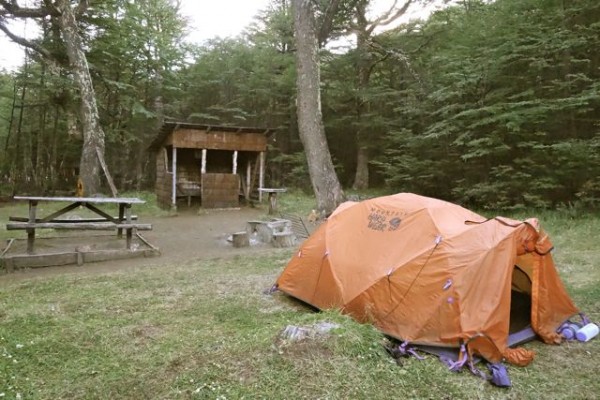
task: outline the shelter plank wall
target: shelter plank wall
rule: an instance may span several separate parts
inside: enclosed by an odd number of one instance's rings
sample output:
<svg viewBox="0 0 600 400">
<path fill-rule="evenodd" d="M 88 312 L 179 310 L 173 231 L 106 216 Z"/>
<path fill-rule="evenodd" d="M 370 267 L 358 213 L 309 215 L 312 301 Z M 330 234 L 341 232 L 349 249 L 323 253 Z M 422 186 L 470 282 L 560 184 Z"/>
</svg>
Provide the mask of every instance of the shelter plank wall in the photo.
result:
<svg viewBox="0 0 600 400">
<path fill-rule="evenodd" d="M 201 173 L 200 159 L 196 158 L 194 154 L 194 150 L 188 149 L 178 149 L 177 176 L 177 182 L 194 182 L 200 184 L 201 182 Z"/>
<path fill-rule="evenodd" d="M 207 173 L 202 175 L 202 207 L 207 208 L 218 208 L 239 207 L 239 176 L 232 174 Z"/>
<path fill-rule="evenodd" d="M 215 131 L 206 132 L 192 129 L 179 129 L 172 133 L 173 145 L 179 148 L 208 149 L 224 150 L 253 151 L 265 151 L 267 146 L 267 140 L 264 134 L 258 133 L 242 133 Z"/>
<path fill-rule="evenodd" d="M 170 206 L 171 200 L 171 183 L 172 175 L 168 173 L 165 163 L 165 159 L 164 148 L 162 148 L 157 152 L 156 159 L 156 177 L 155 190 L 157 197 L 157 201 L 160 206 L 165 207 Z"/>
</svg>

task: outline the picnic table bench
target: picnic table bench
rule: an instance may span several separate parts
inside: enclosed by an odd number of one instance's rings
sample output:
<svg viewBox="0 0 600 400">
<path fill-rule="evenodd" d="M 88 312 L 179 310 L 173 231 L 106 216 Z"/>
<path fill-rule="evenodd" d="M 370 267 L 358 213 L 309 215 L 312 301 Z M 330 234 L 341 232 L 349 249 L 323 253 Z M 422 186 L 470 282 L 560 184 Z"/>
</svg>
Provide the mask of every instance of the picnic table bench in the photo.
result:
<svg viewBox="0 0 600 400">
<path fill-rule="evenodd" d="M 34 250 L 36 229 L 86 230 L 117 230 L 118 237 L 122 237 L 123 229 L 126 233 L 126 247 L 130 251 L 133 234 L 138 230 L 152 230 L 151 224 L 136 223 L 137 217 L 132 215 L 131 211 L 133 204 L 144 204 L 145 201 L 135 198 L 81 197 L 52 197 L 30 196 L 15 196 L 13 200 L 29 202 L 29 217 L 9 217 L 9 221 L 15 221 L 6 225 L 7 230 L 25 230 L 27 234 L 27 254 L 33 254 Z M 100 216 L 95 218 L 75 219 L 63 219 L 59 217 L 78 207 L 84 207 Z M 38 217 L 38 211 L 37 207 L 39 202 L 57 202 L 68 203 L 64 207 L 43 217 Z M 118 205 L 119 209 L 118 216 L 113 216 L 100 208 L 104 205 Z"/>
</svg>

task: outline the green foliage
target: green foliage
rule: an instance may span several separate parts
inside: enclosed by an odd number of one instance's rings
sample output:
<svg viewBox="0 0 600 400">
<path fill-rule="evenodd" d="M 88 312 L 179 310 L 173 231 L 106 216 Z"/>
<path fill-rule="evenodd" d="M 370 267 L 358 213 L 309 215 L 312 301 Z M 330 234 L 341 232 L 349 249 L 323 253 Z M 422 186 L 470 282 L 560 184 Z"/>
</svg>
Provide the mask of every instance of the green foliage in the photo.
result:
<svg viewBox="0 0 600 400">
<path fill-rule="evenodd" d="M 261 126 L 271 128 L 286 128 L 290 126 L 291 106 L 290 100 L 293 96 L 294 80 L 293 55 L 291 51 L 292 36 L 289 9 L 285 4 L 274 4 L 259 17 L 256 24 L 249 29 L 246 39 L 215 39 L 194 50 L 194 63 L 181 71 L 181 79 L 186 82 L 186 87 L 180 102 L 179 117 L 205 123 L 240 126 Z"/>
<path fill-rule="evenodd" d="M 415 21 L 371 37 L 371 44 L 340 53 L 336 47 L 322 49 L 322 106 L 328 142 L 340 180 L 349 187 L 353 182 L 359 148 L 366 149 L 371 158 L 371 182 L 394 192 L 410 191 L 484 208 L 520 209 L 534 207 L 598 208 L 600 204 L 600 57 L 600 5 L 594 0 L 571 2 L 551 0 L 466 1 L 436 12 L 426 21 Z M 243 34 L 234 39 L 214 39 L 194 48 L 184 43 L 185 22 L 174 1 L 162 0 L 139 2 L 120 0 L 94 3 L 81 22 L 107 143 L 106 159 L 120 190 L 137 190 L 153 186 L 152 162 L 145 148 L 155 138 L 162 117 L 213 125 L 258 126 L 274 129 L 267 168 L 267 183 L 310 190 L 307 168 L 297 130 L 296 116 L 293 23 L 289 0 L 272 0 Z M 69 74 L 46 65 L 33 54 L 16 74 L 0 73 L 0 168 L 5 192 L 73 190 L 81 148 L 76 115 L 77 97 Z M 333 38 L 345 30 L 358 2 L 341 1 L 341 12 L 335 16 Z M 42 43 L 60 59 L 65 59 L 60 40 L 50 26 L 42 24 Z M 317 1 L 318 18 L 323 17 L 329 1 Z"/>
<path fill-rule="evenodd" d="M 79 21 L 95 90 L 102 125 L 106 138 L 106 159 L 116 183 L 121 189 L 139 188 L 152 175 L 144 172 L 147 167 L 146 145 L 155 137 L 157 121 L 169 112 L 169 98 L 178 91 L 179 81 L 175 73 L 183 62 L 186 47 L 182 45 L 185 24 L 174 2 L 167 0 L 154 0 L 142 2 L 118 0 L 109 2 L 100 2 L 88 8 Z M 3 150 L 0 167 L 2 175 L 9 177 L 15 192 L 44 193 L 60 190 L 72 190 L 75 186 L 81 152 L 81 128 L 78 122 L 78 101 L 72 78 L 68 71 L 29 52 L 26 64 L 13 76 L 3 75 L 0 84 L 0 125 Z M 42 21 L 40 44 L 60 60 L 66 59 L 61 39 L 48 21 Z"/>
<path fill-rule="evenodd" d="M 596 23 L 600 9 L 595 1 L 573 3 L 501 0 L 490 4 L 474 2 L 437 12 L 415 32 L 401 31 L 391 41 L 404 42 L 404 48 L 419 47 L 419 55 L 414 57 L 422 74 L 426 79 L 427 93 L 414 110 L 400 106 L 395 109 L 406 123 L 402 130 L 389 130 L 387 150 L 378 160 L 390 186 L 491 208 L 546 207 L 582 198 L 581 205 L 597 205 L 597 183 L 600 179 L 597 150 L 600 95 L 598 89 L 598 55 L 588 50 L 600 43 L 600 31 Z M 421 88 L 405 81 L 415 92 Z"/>
<path fill-rule="evenodd" d="M 288 186 L 304 190 L 308 192 L 311 186 L 309 181 L 305 178 L 308 176 L 308 168 L 306 158 L 303 152 L 297 152 L 292 154 L 274 153 L 276 154 L 269 159 L 269 174 L 274 185 L 281 186 Z M 281 171 L 285 171 L 284 175 Z"/>
<path fill-rule="evenodd" d="M 152 175 L 147 171 L 149 164 L 146 146 L 156 137 L 158 126 L 164 117 L 174 113 L 178 105 L 177 98 L 180 94 L 182 84 L 178 71 L 183 66 L 187 48 L 183 42 L 186 24 L 175 3 L 168 0 L 154 0 L 142 2 L 119 1 L 100 4 L 91 18 L 98 32 L 90 41 L 89 61 L 94 66 L 95 88 L 101 111 L 102 124 L 107 138 L 107 159 L 117 184 L 121 189 L 138 189 L 152 184 Z"/>
</svg>

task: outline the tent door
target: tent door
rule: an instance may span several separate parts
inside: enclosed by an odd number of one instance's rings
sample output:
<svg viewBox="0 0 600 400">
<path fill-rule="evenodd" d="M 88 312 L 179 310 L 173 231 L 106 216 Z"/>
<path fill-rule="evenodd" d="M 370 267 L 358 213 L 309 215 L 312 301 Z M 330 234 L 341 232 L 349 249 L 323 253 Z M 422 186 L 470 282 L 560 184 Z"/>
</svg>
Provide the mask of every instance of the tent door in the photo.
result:
<svg viewBox="0 0 600 400">
<path fill-rule="evenodd" d="M 509 333 L 512 334 L 523 330 L 531 325 L 531 280 L 527 274 L 522 269 L 515 265 L 512 276 L 511 299 L 510 322 Z"/>
</svg>

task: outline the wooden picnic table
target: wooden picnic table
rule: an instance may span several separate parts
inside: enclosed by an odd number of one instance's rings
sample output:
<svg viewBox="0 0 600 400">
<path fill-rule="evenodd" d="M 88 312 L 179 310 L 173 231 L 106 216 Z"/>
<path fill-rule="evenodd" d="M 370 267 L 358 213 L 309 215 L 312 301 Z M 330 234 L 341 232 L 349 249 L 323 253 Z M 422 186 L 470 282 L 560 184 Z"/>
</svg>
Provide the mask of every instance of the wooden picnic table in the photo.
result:
<svg viewBox="0 0 600 400">
<path fill-rule="evenodd" d="M 279 193 L 283 193 L 287 191 L 287 189 L 285 188 L 261 188 L 258 190 L 264 193 L 268 193 L 269 205 L 269 212 L 267 212 L 271 215 L 274 215 L 277 211 L 277 197 Z"/>
<path fill-rule="evenodd" d="M 122 238 L 122 231 L 126 230 L 126 246 L 129 251 L 131 247 L 133 233 L 138 230 L 152 230 L 151 224 L 140 224 L 134 221 L 138 218 L 132 215 L 132 206 L 136 204 L 144 204 L 145 201 L 135 198 L 86 197 L 53 197 L 31 196 L 14 196 L 14 200 L 29 202 L 29 217 L 9 217 L 10 221 L 16 222 L 6 224 L 7 230 L 27 230 L 27 253 L 34 254 L 35 234 L 36 229 L 94 230 L 117 230 L 117 235 Z M 63 219 L 59 217 L 74 209 L 83 206 L 100 217 L 95 218 L 79 219 Z M 64 207 L 43 217 L 38 217 L 37 205 L 41 202 L 67 203 Z M 119 205 L 118 216 L 112 216 L 100 208 L 107 205 Z"/>
</svg>

